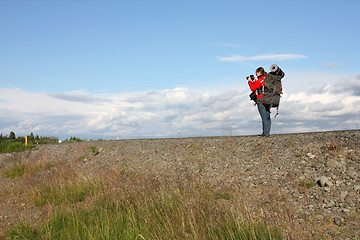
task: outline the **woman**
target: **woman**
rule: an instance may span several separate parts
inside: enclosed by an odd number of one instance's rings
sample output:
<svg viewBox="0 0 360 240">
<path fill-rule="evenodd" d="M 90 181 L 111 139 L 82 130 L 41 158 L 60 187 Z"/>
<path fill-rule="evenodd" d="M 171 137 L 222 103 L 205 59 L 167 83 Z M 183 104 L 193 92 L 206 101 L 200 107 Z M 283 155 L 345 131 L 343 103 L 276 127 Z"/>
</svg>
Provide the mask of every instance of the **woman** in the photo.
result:
<svg viewBox="0 0 360 240">
<path fill-rule="evenodd" d="M 251 77 L 248 77 L 248 83 L 251 90 L 255 92 L 257 100 L 258 101 L 256 101 L 259 113 L 261 117 L 262 121 L 263 132 L 262 132 L 261 136 L 269 137 L 270 135 L 271 124 L 270 109 L 270 105 L 264 104 L 262 102 L 262 98 L 264 95 L 264 91 L 265 81 L 267 77 L 267 74 L 264 69 L 265 68 L 259 67 L 256 71 L 257 80 L 252 80 Z"/>
</svg>

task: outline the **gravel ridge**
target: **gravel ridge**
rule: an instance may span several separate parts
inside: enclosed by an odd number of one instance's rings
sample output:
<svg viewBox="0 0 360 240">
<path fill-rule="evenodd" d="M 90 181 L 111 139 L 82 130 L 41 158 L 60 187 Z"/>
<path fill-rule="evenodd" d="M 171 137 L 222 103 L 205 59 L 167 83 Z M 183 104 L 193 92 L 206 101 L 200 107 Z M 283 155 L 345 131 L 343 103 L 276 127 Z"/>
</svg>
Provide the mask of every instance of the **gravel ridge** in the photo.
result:
<svg viewBox="0 0 360 240">
<path fill-rule="evenodd" d="M 237 136 L 148 139 L 92 141 L 46 145 L 40 145 L 35 149 L 17 153 L 0 154 L 0 170 L 4 169 L 14 161 L 27 161 L 43 159 L 52 162 L 63 161 L 75 167 L 85 169 L 98 169 L 107 168 L 122 169 L 128 172 L 136 172 L 169 182 L 198 180 L 205 182 L 215 188 L 245 192 L 252 200 L 249 207 L 256 214 L 262 214 L 259 206 L 277 208 L 279 212 L 288 211 L 287 215 L 293 227 L 303 226 L 304 230 L 314 239 L 325 238 L 330 239 L 360 239 L 360 130 L 284 134 L 275 134 L 268 138 L 256 136 Z M 13 200 L 2 197 L 0 209 L 0 228 L 5 228 L 9 225 L 14 224 L 22 217 L 36 218 L 37 210 L 31 207 L 22 206 L 21 200 Z M 7 187 L 12 181 L 1 176 L 1 189 Z M 90 152 L 91 147 L 95 152 Z"/>
</svg>

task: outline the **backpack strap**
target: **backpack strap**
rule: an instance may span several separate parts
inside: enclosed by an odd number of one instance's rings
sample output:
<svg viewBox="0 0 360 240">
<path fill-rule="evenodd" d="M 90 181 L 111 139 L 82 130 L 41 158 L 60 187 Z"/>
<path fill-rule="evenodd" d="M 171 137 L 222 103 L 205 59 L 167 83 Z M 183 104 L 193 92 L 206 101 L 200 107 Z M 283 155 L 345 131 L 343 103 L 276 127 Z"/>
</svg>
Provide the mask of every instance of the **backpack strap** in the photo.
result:
<svg viewBox="0 0 360 240">
<path fill-rule="evenodd" d="M 275 116 L 273 117 L 276 118 L 277 114 L 278 116 L 279 110 L 279 104 L 276 108 L 277 112 Z M 281 95 L 280 96 L 281 98 Z"/>
<path fill-rule="evenodd" d="M 275 119 L 278 114 L 279 110 L 279 106 L 276 107 L 277 112 L 274 117 Z M 271 109 L 273 105 L 271 104 L 269 108 L 270 109 Z"/>
<path fill-rule="evenodd" d="M 278 114 L 279 110 L 279 106 L 275 109 L 277 109 L 277 112 L 275 116 L 274 117 L 275 119 Z"/>
</svg>

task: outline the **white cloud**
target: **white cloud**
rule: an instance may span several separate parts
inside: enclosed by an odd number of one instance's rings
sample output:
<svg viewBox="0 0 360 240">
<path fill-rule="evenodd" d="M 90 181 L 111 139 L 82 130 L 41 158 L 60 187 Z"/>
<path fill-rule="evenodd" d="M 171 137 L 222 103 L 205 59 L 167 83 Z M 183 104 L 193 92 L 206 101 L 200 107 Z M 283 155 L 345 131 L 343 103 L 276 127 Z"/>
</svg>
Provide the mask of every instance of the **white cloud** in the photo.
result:
<svg viewBox="0 0 360 240">
<path fill-rule="evenodd" d="M 342 65 L 343 64 L 336 62 L 331 63 L 323 64 L 324 67 L 329 68 L 334 68 Z"/>
<path fill-rule="evenodd" d="M 172 90 L 165 90 L 165 100 L 168 104 L 172 105 L 185 104 L 188 100 L 189 97 L 185 88 L 176 88 Z"/>
<path fill-rule="evenodd" d="M 229 62 L 246 61 L 250 61 L 269 60 L 275 60 L 279 61 L 284 60 L 289 60 L 296 59 L 307 58 L 307 57 L 303 55 L 291 54 L 266 54 L 268 55 L 249 56 L 251 57 L 237 55 L 229 57 L 218 57 L 219 60 L 225 62 Z"/>
<path fill-rule="evenodd" d="M 24 135 L 33 132 L 40 135 L 66 137 L 74 136 L 90 138 L 113 138 L 200 136 L 257 134 L 261 132 L 261 122 L 257 109 L 249 99 L 248 95 L 250 91 L 244 83 L 240 88 L 232 86 L 222 90 L 177 88 L 152 91 L 112 94 L 92 94 L 82 91 L 75 91 L 68 93 L 51 94 L 39 92 L 32 92 L 19 89 L 0 88 L 0 114 L 5 117 L 0 118 L 0 132 L 7 135 L 12 130 L 18 135 Z M 352 129 L 360 127 L 360 110 L 356 110 L 360 104 L 360 97 L 357 91 L 351 91 L 347 88 L 358 89 L 358 75 L 345 77 L 344 81 L 352 79 L 346 89 L 336 75 L 333 79 L 324 74 L 312 74 L 318 83 L 326 82 L 321 91 L 312 91 L 314 78 L 305 78 L 309 73 L 300 76 L 289 72 L 283 82 L 285 90 L 281 101 L 279 116 L 273 120 L 272 133 L 278 133 L 325 130 Z M 273 109 L 272 117 L 276 113 Z"/>
</svg>

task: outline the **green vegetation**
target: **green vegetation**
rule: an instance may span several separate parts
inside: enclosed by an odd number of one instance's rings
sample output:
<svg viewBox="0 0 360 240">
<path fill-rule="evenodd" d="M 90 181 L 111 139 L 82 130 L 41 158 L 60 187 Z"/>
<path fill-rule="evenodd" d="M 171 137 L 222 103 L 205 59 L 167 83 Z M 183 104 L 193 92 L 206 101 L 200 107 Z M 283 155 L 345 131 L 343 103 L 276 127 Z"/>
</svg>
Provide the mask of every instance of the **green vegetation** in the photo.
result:
<svg viewBox="0 0 360 240">
<path fill-rule="evenodd" d="M 90 148 L 90 152 L 93 153 L 95 153 L 99 151 L 99 149 L 94 146 L 91 146 Z"/>
<path fill-rule="evenodd" d="M 70 139 L 66 139 L 62 142 L 82 142 L 86 140 L 82 139 L 81 139 L 77 137 L 70 137 Z"/>
<path fill-rule="evenodd" d="M 197 201 L 195 206 L 189 206 L 188 199 L 183 199 L 184 196 L 173 192 L 159 192 L 157 196 L 153 195 L 144 199 L 134 199 L 130 196 L 126 199 L 116 200 L 116 198 L 107 197 L 103 197 L 96 201 L 92 206 L 87 209 L 76 207 L 58 212 L 43 225 L 38 227 L 32 227 L 22 224 L 11 229 L 9 233 L 9 239 L 18 239 L 19 235 L 30 239 L 42 236 L 47 236 L 43 239 L 135 239 L 139 238 L 150 239 L 282 239 L 282 234 L 280 229 L 276 227 L 270 227 L 262 223 L 243 219 L 229 211 L 225 212 L 209 202 L 202 203 Z M 74 203 L 82 200 L 74 198 Z"/>
<path fill-rule="evenodd" d="M 304 187 L 308 189 L 312 188 L 312 187 L 316 186 L 316 185 L 315 181 L 307 180 L 301 180 L 300 182 L 300 186 Z"/>
<path fill-rule="evenodd" d="M 88 195 L 93 195 L 95 188 L 95 183 L 69 183 L 65 185 L 61 185 L 57 186 L 56 185 L 47 183 L 39 186 L 36 186 L 33 191 L 33 200 L 35 206 L 43 206 L 46 204 L 50 204 L 58 206 L 66 204 L 73 203 L 82 202 Z"/>
<path fill-rule="evenodd" d="M 2 172 L 4 177 L 7 178 L 16 178 L 21 177 L 25 175 L 30 175 L 30 176 L 38 172 L 44 171 L 50 169 L 58 164 L 62 163 L 60 162 L 56 163 L 44 162 L 26 163 L 22 163 L 18 161 L 14 161 L 9 167 L 5 168 Z"/>
<path fill-rule="evenodd" d="M 218 199 L 232 200 L 231 199 L 231 194 L 230 194 L 226 192 L 216 192 L 215 194 L 215 198 Z"/>
<path fill-rule="evenodd" d="M 0 142 L 0 153 L 6 153 L 17 152 L 24 151 L 28 149 L 30 149 L 35 146 L 30 145 L 26 146 L 24 146 L 26 145 L 20 142 L 19 142 L 4 141 Z"/>
<path fill-rule="evenodd" d="M 125 174 L 121 171 L 104 170 L 95 176 L 85 178 L 80 172 L 65 164 L 61 166 L 51 167 L 45 171 L 43 177 L 29 184 L 23 195 L 28 197 L 35 206 L 51 212 L 47 217 L 35 224 L 24 222 L 10 228 L 6 235 L 7 239 L 283 239 L 282 229 L 270 222 L 251 217 L 247 212 L 245 203 L 240 204 L 239 199 L 225 190 L 216 190 L 203 183 L 177 183 L 161 182 L 151 177 L 145 177 L 139 174 Z M 32 176 L 26 174 L 22 174 L 20 180 L 26 182 Z M 35 168 L 30 166 L 25 164 L 25 169 Z M 225 200 L 227 208 L 223 204 Z"/>
<path fill-rule="evenodd" d="M 7 178 L 14 178 L 23 176 L 26 170 L 27 166 L 24 164 L 18 163 L 16 162 L 8 169 L 3 170 L 3 175 Z"/>
<path fill-rule="evenodd" d="M 27 146 L 25 146 L 25 137 L 21 136 L 20 136 L 16 138 L 16 136 L 14 132 L 10 132 L 9 136 L 3 136 L 3 134 L 0 134 L 0 153 L 7 153 L 25 151 L 25 150 L 33 148 L 37 144 L 41 144 L 58 143 L 59 139 L 56 137 L 39 137 L 38 134 L 35 138 L 33 133 L 32 133 L 28 136 L 27 137 Z"/>
<path fill-rule="evenodd" d="M 41 235 L 28 224 L 26 223 L 20 223 L 20 224 L 11 229 L 8 233 L 8 238 L 11 239 L 23 239 L 34 240 L 41 239 Z"/>
</svg>

